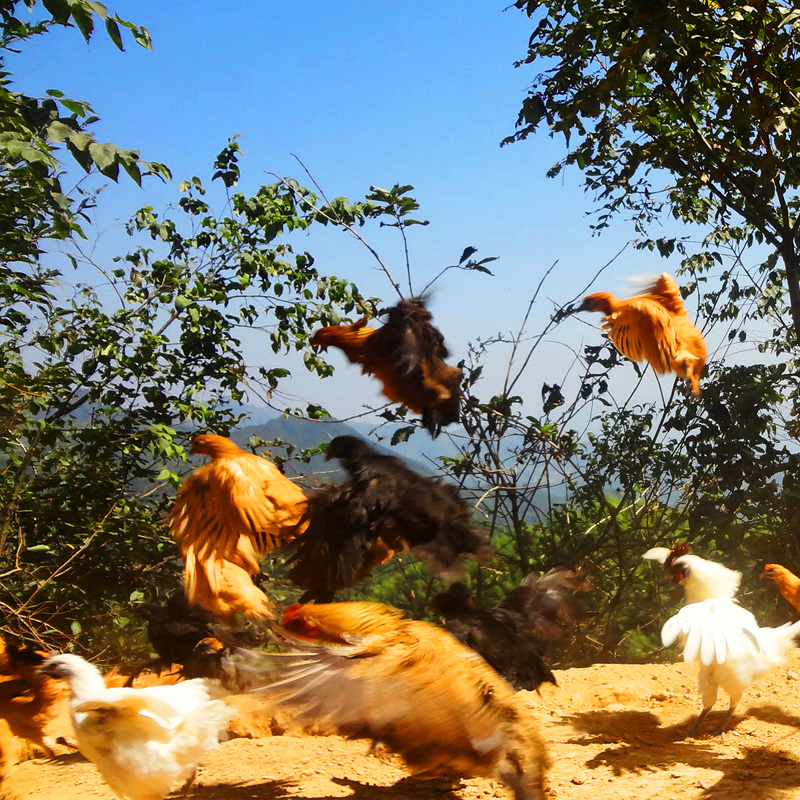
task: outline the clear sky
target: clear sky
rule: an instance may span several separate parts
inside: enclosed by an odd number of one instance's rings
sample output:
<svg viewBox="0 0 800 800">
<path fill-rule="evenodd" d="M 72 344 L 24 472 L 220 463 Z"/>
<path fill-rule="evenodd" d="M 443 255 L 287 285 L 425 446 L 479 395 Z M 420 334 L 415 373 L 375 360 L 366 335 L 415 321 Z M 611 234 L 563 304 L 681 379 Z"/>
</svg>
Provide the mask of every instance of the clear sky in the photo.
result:
<svg viewBox="0 0 800 800">
<path fill-rule="evenodd" d="M 150 53 L 130 42 L 120 54 L 100 30 L 88 46 L 77 32 L 57 30 L 29 44 L 9 62 L 18 89 L 35 95 L 55 87 L 78 99 L 88 100 L 101 118 L 96 138 L 140 150 L 144 159 L 167 162 L 176 179 L 170 186 L 149 181 L 141 191 L 128 181 L 106 189 L 96 229 L 116 245 L 124 220 L 143 203 L 161 208 L 178 197 L 177 181 L 195 174 L 209 179 L 212 160 L 231 134 L 239 134 L 244 153 L 242 191 L 273 180 L 267 171 L 306 180 L 292 154 L 299 156 L 328 195 L 361 198 L 371 185 L 413 184 L 428 228 L 413 228 L 409 245 L 417 287 L 455 260 L 467 244 L 479 248 L 479 256 L 496 256 L 495 277 L 452 271 L 438 284 L 430 307 L 456 358 L 464 357 L 468 340 L 517 331 L 537 283 L 554 261 L 558 261 L 527 329 L 536 335 L 555 303 L 567 303 L 624 245 L 633 231 L 622 222 L 601 237 L 592 237 L 586 212 L 593 206 L 576 168 L 554 181 L 545 178 L 546 169 L 564 154 L 563 142 L 541 135 L 501 149 L 498 142 L 511 132 L 533 70 L 513 67 L 514 60 L 524 56 L 532 21 L 504 1 L 469 0 L 456 4 L 423 0 L 365 2 L 175 1 L 128 0 L 108 3 L 111 10 L 150 29 L 155 49 Z M 337 232 L 325 232 L 302 245 L 315 255 L 319 271 L 350 277 L 367 293 L 391 299 L 392 289 L 365 252 Z M 628 249 L 592 288 L 625 291 L 627 276 L 674 271 L 677 263 Z M 542 381 L 560 382 L 572 355 L 557 343 L 535 358 L 520 393 L 538 396 Z M 599 342 L 598 316 L 582 315 L 563 323 L 555 338 L 579 346 L 582 337 Z M 400 276 L 403 252 L 396 237 L 369 229 L 366 234 Z M 327 380 L 324 399 L 342 414 L 349 401 Z M 299 394 L 311 392 L 297 370 Z"/>
</svg>

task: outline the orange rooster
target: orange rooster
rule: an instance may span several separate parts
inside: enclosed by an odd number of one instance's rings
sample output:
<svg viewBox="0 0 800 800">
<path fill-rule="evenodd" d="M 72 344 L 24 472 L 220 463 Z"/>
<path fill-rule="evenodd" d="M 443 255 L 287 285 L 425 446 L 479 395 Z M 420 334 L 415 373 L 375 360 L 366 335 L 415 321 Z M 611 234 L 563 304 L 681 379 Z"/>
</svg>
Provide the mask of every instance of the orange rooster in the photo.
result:
<svg viewBox="0 0 800 800">
<path fill-rule="evenodd" d="M 796 610 L 800 611 L 800 578 L 784 567 L 777 564 L 766 564 L 762 573 L 762 577 L 775 581 L 782 595 Z"/>
<path fill-rule="evenodd" d="M 46 731 L 58 715 L 60 702 L 65 699 L 66 693 L 57 681 L 39 673 L 38 669 L 47 659 L 47 654 L 29 647 L 20 647 L 7 643 L 0 638 L 0 717 L 4 718 L 14 736 L 34 742 L 51 757 L 55 755 L 55 741 Z"/>
<path fill-rule="evenodd" d="M 307 524 L 305 518 L 307 503 L 304 493 L 267 460 L 245 452 L 227 438 L 212 434 L 202 434 L 193 439 L 191 453 L 209 455 L 212 460 L 196 469 L 183 483 L 174 507 L 167 516 L 172 535 L 179 547 L 185 564 L 185 591 L 189 602 L 204 607 L 226 622 L 233 622 L 238 612 L 255 620 L 272 619 L 272 607 L 268 598 L 253 582 L 251 576 L 259 572 L 259 563 L 265 555 L 303 532 Z"/>
<path fill-rule="evenodd" d="M 323 728 L 348 736 L 373 739 L 400 754 L 416 776 L 430 778 L 447 773 L 498 778 L 514 791 L 515 800 L 544 800 L 544 774 L 550 763 L 540 729 L 527 703 L 479 656 L 442 629 L 426 622 L 403 619 L 400 611 L 380 604 L 359 602 L 290 606 L 283 618 L 285 634 L 299 642 L 295 651 L 283 654 L 248 653 L 254 671 L 260 670 L 273 681 L 263 689 L 276 704 L 297 711 L 296 722 L 314 722 Z"/>
<path fill-rule="evenodd" d="M 311 343 L 324 348 L 335 346 L 342 350 L 350 362 L 361 365 L 363 373 L 375 375 L 383 384 L 383 393 L 392 401 L 406 406 L 414 412 L 422 415 L 423 424 L 435 439 L 442 427 L 458 421 L 461 395 L 460 387 L 462 376 L 461 368 L 448 366 L 443 360 L 449 354 L 440 331 L 433 326 L 431 313 L 426 308 L 424 298 L 403 299 L 388 312 L 387 322 L 379 329 L 366 327 L 368 316 L 348 325 L 325 327 L 315 332 Z"/>
<path fill-rule="evenodd" d="M 706 346 L 702 333 L 689 319 L 676 282 L 665 272 L 644 294 L 625 299 L 619 299 L 606 292 L 591 294 L 584 298 L 578 311 L 598 311 L 604 313 L 603 326 L 617 350 L 632 361 L 648 361 L 655 371 L 661 374 L 672 372 L 689 381 L 695 397 L 701 394 L 699 383 L 707 355 Z"/>
</svg>

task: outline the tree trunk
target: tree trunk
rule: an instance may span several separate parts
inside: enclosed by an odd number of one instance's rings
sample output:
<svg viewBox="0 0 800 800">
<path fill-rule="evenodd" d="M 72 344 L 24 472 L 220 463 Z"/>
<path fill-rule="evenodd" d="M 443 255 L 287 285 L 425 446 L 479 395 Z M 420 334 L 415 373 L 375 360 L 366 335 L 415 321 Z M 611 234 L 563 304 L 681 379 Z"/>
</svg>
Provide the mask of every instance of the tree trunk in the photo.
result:
<svg viewBox="0 0 800 800">
<path fill-rule="evenodd" d="M 795 336 L 795 347 L 800 341 L 800 257 L 793 241 L 785 243 L 781 250 L 781 256 L 785 266 L 787 284 L 789 295 L 790 308 Z"/>
</svg>

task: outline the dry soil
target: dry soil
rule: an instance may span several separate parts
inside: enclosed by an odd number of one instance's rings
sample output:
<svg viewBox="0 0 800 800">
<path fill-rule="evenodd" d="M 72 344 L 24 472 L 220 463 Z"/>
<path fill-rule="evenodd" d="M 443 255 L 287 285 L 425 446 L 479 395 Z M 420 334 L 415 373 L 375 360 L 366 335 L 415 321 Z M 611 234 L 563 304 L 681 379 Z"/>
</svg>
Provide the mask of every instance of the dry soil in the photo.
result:
<svg viewBox="0 0 800 800">
<path fill-rule="evenodd" d="M 549 800 L 626 800 L 639 798 L 741 800 L 766 800 L 770 798 L 800 798 L 800 655 L 799 651 L 781 668 L 749 689 L 725 738 L 703 734 L 687 739 L 685 732 L 698 707 L 693 665 L 602 665 L 556 672 L 558 687 L 544 686 L 540 695 L 532 694 L 554 761 L 549 777 Z M 205 756 L 196 782 L 184 797 L 193 800 L 272 800 L 352 797 L 356 800 L 477 800 L 508 795 L 502 785 L 487 779 L 464 779 L 456 790 L 409 780 L 401 762 L 390 754 L 369 755 L 367 743 L 330 736 L 303 736 L 274 726 L 259 699 L 235 697 L 240 713 L 234 724 L 236 735 Z M 24 742 L 7 742 L 5 775 L 0 792 L 0 800 L 113 800 L 114 796 L 104 784 L 93 765 L 65 747 L 53 760 L 37 757 Z M 57 723 L 69 734 L 68 719 L 65 715 Z M 728 703 L 720 696 L 719 710 Z"/>
</svg>

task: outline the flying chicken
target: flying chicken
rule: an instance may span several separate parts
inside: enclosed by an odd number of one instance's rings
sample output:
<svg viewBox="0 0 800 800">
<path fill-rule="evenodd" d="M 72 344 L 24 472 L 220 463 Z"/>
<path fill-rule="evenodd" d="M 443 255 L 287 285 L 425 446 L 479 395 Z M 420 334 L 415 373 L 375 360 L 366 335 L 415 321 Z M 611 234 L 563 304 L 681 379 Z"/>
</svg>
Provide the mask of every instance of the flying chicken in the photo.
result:
<svg viewBox="0 0 800 800">
<path fill-rule="evenodd" d="M 305 494 L 266 459 L 245 452 L 229 439 L 215 434 L 201 434 L 193 439 L 191 453 L 210 455 L 211 461 L 197 468 L 183 483 L 174 506 L 167 518 L 173 538 L 179 546 L 185 565 L 184 579 L 186 595 L 190 603 L 202 606 L 226 622 L 233 622 L 238 612 L 256 621 L 270 620 L 273 616 L 271 601 L 253 582 L 251 576 L 258 573 L 261 558 L 305 531 L 307 502 Z"/>
<path fill-rule="evenodd" d="M 412 411 L 422 415 L 423 424 L 435 439 L 442 427 L 458 421 L 461 396 L 460 386 L 462 377 L 461 368 L 448 366 L 444 361 L 449 354 L 440 331 L 431 323 L 432 316 L 425 306 L 425 298 L 418 297 L 402 300 L 389 310 L 387 322 L 379 329 L 367 327 L 368 316 L 352 324 L 325 327 L 315 332 L 310 343 L 326 349 L 330 346 L 340 348 L 351 363 L 360 365 L 364 374 L 373 374 L 381 381 L 384 394 L 392 401 L 406 406 Z"/>
<path fill-rule="evenodd" d="M 620 353 L 635 362 L 645 360 L 660 374 L 672 372 L 690 382 L 694 396 L 699 396 L 701 392 L 699 383 L 707 356 L 705 341 L 701 332 L 688 318 L 688 313 L 683 303 L 678 285 L 669 274 L 664 274 L 642 294 L 622 300 L 605 291 L 586 296 L 577 311 L 598 311 L 604 314 L 602 327 Z"/>
</svg>

